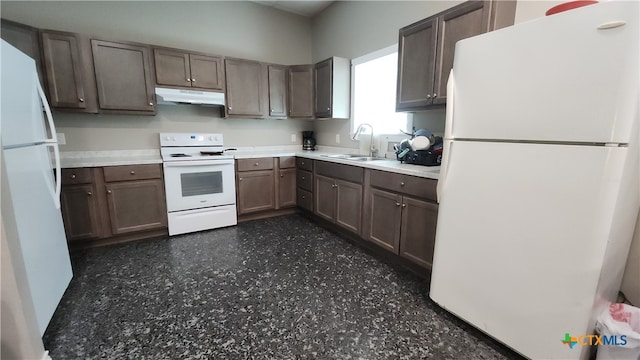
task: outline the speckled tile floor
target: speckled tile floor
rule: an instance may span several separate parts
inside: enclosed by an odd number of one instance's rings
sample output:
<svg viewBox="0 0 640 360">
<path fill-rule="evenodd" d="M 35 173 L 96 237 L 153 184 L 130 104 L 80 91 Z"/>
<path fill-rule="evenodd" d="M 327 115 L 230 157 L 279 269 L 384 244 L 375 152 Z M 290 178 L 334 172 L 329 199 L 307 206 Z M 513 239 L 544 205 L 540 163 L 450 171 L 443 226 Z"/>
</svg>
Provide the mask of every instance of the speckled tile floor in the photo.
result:
<svg viewBox="0 0 640 360">
<path fill-rule="evenodd" d="M 518 356 L 439 308 L 428 299 L 428 283 L 407 272 L 384 263 L 299 215 L 292 215 L 240 224 L 235 227 L 83 251 L 73 256 L 74 277 L 44 336 L 44 342 L 53 359 L 126 358 L 145 359 L 421 359 L 506 359 Z"/>
</svg>

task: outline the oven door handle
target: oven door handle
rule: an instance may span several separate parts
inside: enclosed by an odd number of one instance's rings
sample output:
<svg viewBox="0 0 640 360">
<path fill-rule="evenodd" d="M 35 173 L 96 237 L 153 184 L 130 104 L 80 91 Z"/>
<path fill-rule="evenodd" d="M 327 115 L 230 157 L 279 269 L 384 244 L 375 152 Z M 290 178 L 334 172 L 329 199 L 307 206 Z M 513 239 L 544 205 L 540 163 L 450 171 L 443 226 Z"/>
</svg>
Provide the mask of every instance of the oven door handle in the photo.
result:
<svg viewBox="0 0 640 360">
<path fill-rule="evenodd" d="M 218 160 L 202 160 L 184 161 L 164 162 L 163 165 L 165 168 L 172 167 L 180 167 L 203 166 L 220 165 L 233 164 L 235 159 L 220 159 Z"/>
</svg>

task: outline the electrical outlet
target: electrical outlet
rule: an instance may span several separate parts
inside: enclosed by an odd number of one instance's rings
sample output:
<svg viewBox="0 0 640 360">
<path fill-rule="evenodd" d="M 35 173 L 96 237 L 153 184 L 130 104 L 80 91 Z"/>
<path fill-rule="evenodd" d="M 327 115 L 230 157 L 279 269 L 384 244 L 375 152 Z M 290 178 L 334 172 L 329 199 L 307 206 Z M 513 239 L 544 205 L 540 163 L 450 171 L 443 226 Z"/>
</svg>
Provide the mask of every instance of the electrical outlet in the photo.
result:
<svg viewBox="0 0 640 360">
<path fill-rule="evenodd" d="M 335 142 L 339 144 L 340 142 L 340 134 L 336 134 L 336 137 Z"/>
<path fill-rule="evenodd" d="M 66 143 L 66 138 L 64 133 L 56 133 L 57 140 L 59 145 L 65 145 Z"/>
<path fill-rule="evenodd" d="M 297 137 L 295 133 L 294 133 L 292 134 L 291 135 L 291 142 L 295 143 L 297 141 Z"/>
</svg>

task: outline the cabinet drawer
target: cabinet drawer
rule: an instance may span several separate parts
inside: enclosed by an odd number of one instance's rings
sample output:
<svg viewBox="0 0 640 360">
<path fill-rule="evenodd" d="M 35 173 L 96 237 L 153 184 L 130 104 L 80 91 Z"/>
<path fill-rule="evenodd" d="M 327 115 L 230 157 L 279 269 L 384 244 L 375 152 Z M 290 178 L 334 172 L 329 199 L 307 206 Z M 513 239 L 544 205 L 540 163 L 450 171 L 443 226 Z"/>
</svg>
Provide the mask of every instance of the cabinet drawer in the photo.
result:
<svg viewBox="0 0 640 360">
<path fill-rule="evenodd" d="M 300 169 L 308 171 L 313 171 L 313 161 L 309 159 L 297 157 L 296 160 L 296 165 L 298 169 Z"/>
<path fill-rule="evenodd" d="M 65 169 L 61 169 L 61 180 L 63 185 L 82 184 L 93 183 L 92 168 L 67 168 Z"/>
<path fill-rule="evenodd" d="M 316 161 L 316 173 L 322 175 L 330 177 L 344 180 L 361 184 L 363 182 L 364 168 L 357 166 L 346 165 L 321 161 Z"/>
<path fill-rule="evenodd" d="M 435 201 L 436 199 L 436 188 L 437 180 L 424 178 L 388 172 L 376 170 L 370 170 L 370 182 L 371 186 L 411 195 L 418 197 Z"/>
<path fill-rule="evenodd" d="M 138 165 L 114 166 L 104 167 L 104 176 L 105 182 L 110 182 L 134 180 L 161 178 L 162 176 L 161 164 L 149 164 L 147 165 Z"/>
<path fill-rule="evenodd" d="M 279 157 L 279 168 L 282 169 L 288 168 L 292 168 L 296 167 L 296 160 L 295 162 L 296 157 L 292 156 L 288 156 L 286 157 Z"/>
<path fill-rule="evenodd" d="M 250 158 L 246 159 L 237 159 L 237 171 L 267 170 L 273 169 L 274 165 L 274 158 Z"/>
<path fill-rule="evenodd" d="M 298 170 L 297 173 L 297 185 L 298 187 L 308 191 L 313 191 L 313 176 L 311 172 L 303 170 Z"/>
<path fill-rule="evenodd" d="M 297 190 L 297 205 L 302 208 L 309 211 L 313 211 L 313 197 L 312 193 L 299 188 Z"/>
</svg>

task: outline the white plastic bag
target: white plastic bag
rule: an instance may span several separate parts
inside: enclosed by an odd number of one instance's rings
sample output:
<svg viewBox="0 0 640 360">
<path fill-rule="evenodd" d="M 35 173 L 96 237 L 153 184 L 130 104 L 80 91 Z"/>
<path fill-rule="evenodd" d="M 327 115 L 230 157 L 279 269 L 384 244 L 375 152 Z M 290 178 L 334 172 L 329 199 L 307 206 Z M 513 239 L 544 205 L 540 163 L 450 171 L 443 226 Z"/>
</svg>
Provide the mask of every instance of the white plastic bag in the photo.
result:
<svg viewBox="0 0 640 360">
<path fill-rule="evenodd" d="M 597 356 L 598 360 L 612 359 L 619 360 L 636 360 L 640 359 L 640 309 L 629 305 L 617 303 L 613 303 L 608 308 L 603 311 L 596 324 L 596 329 L 603 339 L 603 343 L 598 345 Z"/>
</svg>

